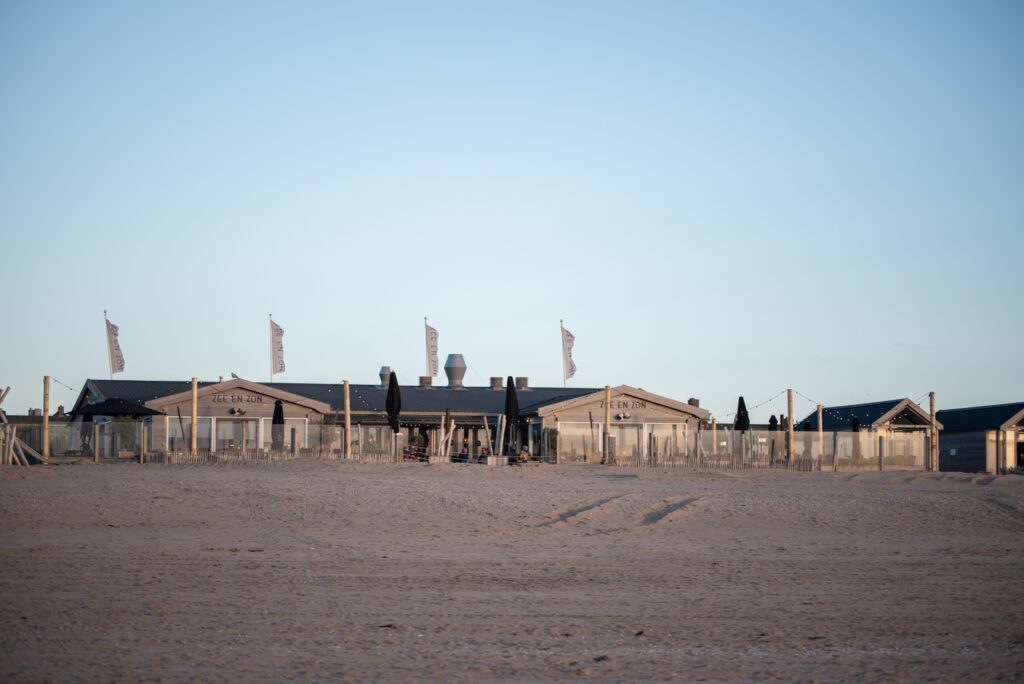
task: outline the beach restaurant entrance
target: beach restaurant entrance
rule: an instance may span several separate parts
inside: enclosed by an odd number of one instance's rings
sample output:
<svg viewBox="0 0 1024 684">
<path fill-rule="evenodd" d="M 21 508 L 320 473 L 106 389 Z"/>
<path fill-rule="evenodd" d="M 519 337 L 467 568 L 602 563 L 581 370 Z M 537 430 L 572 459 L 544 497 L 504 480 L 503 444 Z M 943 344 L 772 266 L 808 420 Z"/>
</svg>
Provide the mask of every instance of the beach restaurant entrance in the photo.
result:
<svg viewBox="0 0 1024 684">
<path fill-rule="evenodd" d="M 710 415 L 695 403 L 680 402 L 635 388 L 624 385 L 609 389 L 607 404 L 604 390 L 565 401 L 538 407 L 536 417 L 541 421 L 545 439 L 545 460 L 561 463 L 579 462 L 619 464 L 651 464 L 690 453 L 696 449 L 699 424 Z M 609 425 L 608 454 L 602 447 L 606 417 Z"/>
<path fill-rule="evenodd" d="M 196 447 L 199 452 L 252 452 L 271 449 L 273 445 L 273 415 L 275 403 L 280 399 L 284 414 L 283 448 L 288 451 L 297 451 L 305 448 L 318 433 L 317 429 L 330 409 L 327 404 L 269 386 L 240 379 L 210 384 L 197 389 Z M 153 417 L 149 450 L 154 451 L 188 451 L 191 432 L 192 392 L 186 391 L 150 400 L 145 405 L 166 414 Z"/>
</svg>

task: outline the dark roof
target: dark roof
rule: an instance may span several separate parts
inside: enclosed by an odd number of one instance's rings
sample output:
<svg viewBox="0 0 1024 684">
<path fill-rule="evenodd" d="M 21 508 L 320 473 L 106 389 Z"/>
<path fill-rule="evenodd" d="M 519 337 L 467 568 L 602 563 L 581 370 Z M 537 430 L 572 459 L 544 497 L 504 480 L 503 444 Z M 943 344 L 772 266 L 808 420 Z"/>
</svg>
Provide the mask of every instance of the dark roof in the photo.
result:
<svg viewBox="0 0 1024 684">
<path fill-rule="evenodd" d="M 823 431 L 841 431 L 851 429 L 853 417 L 858 419 L 861 426 L 866 427 L 872 424 L 895 407 L 905 399 L 892 399 L 883 401 L 843 406 L 823 407 L 822 415 Z M 798 430 L 802 429 L 804 422 L 809 422 L 812 429 L 817 430 L 818 426 L 817 412 L 816 410 L 795 424 L 794 429 Z"/>
<path fill-rule="evenodd" d="M 494 415 L 504 413 L 505 388 L 473 387 L 450 389 L 446 387 L 424 388 L 417 386 L 401 386 L 403 420 L 411 414 L 442 414 L 447 410 L 461 414 Z M 116 397 L 139 403 L 191 390 L 191 381 L 89 380 L 106 399 Z M 275 382 L 258 384 L 329 404 L 334 411 L 344 411 L 344 385 L 339 383 L 330 384 L 312 383 L 285 383 Z M 598 392 L 596 388 L 531 388 L 526 390 L 517 390 L 521 415 L 528 415 L 542 406 Z M 351 410 L 356 413 L 369 411 L 384 413 L 387 388 L 376 385 L 350 384 L 350 396 Z M 219 383 L 211 382 L 198 382 L 200 388 Z"/>
<path fill-rule="evenodd" d="M 1005 404 L 940 410 L 936 412 L 937 419 L 943 424 L 943 432 L 971 432 L 997 429 L 1019 413 L 1024 412 L 1024 402 Z M 1017 423 L 1024 422 L 1024 416 Z"/>
</svg>

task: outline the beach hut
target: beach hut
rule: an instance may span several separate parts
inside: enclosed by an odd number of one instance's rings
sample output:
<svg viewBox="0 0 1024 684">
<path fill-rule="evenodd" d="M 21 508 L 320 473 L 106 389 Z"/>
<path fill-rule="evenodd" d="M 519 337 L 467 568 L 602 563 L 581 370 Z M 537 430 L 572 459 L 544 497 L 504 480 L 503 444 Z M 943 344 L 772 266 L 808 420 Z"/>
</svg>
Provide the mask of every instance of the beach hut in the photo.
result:
<svg viewBox="0 0 1024 684">
<path fill-rule="evenodd" d="M 951 471 L 1004 473 L 1010 470 L 1024 470 L 1024 402 L 940 410 L 935 414 L 942 425 L 939 438 L 939 470 Z"/>
</svg>

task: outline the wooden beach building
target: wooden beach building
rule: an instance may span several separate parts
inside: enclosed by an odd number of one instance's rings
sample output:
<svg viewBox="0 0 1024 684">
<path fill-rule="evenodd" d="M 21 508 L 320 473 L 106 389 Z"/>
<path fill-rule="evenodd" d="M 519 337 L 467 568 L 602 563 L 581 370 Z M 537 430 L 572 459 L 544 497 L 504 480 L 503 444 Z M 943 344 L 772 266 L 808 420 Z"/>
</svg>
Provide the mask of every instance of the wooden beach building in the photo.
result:
<svg viewBox="0 0 1024 684">
<path fill-rule="evenodd" d="M 890 468 L 927 469 L 930 441 L 931 418 L 928 412 L 908 398 L 848 405 L 822 407 L 820 427 L 817 410 L 795 424 L 796 441 L 808 439 L 809 435 L 819 431 L 834 433 L 835 444 L 833 451 L 837 469 L 881 469 Z M 941 422 L 937 422 L 936 427 L 941 430 Z"/>
<path fill-rule="evenodd" d="M 1024 470 L 1024 402 L 941 410 L 936 413 L 943 426 L 940 431 L 939 448 L 939 470 L 971 472 L 1004 473 L 1011 469 Z"/>
<path fill-rule="evenodd" d="M 348 442 L 354 458 L 385 458 L 392 453 L 392 436 L 385 407 L 389 369 L 382 367 L 380 384 L 348 384 L 348 402 L 344 383 L 259 383 L 242 379 L 195 382 L 195 450 L 208 455 L 258 455 L 271 449 L 273 408 L 280 401 L 284 416 L 284 450 L 300 455 L 343 457 L 346 444 L 345 423 L 349 422 Z M 692 400 L 685 403 L 624 385 L 613 388 L 530 388 L 527 377 L 518 377 L 515 381 L 519 407 L 516 435 L 531 459 L 550 462 L 605 462 L 602 437 L 607 413 L 611 457 L 641 462 L 696 449 L 700 422 L 709 415 Z M 454 425 L 450 456 L 478 459 L 493 451 L 497 421 L 504 412 L 506 390 L 501 378 L 492 378 L 488 387 L 465 387 L 460 373 L 453 372 L 447 386 L 434 386 L 430 378 L 421 378 L 417 385 L 401 387 L 400 448 L 416 447 L 428 454 L 436 453 L 446 418 Z M 151 454 L 189 451 L 193 419 L 193 382 L 89 379 L 76 400 L 75 409 L 116 397 L 160 412 L 145 420 L 144 450 Z M 101 454 L 111 452 L 100 436 Z"/>
</svg>

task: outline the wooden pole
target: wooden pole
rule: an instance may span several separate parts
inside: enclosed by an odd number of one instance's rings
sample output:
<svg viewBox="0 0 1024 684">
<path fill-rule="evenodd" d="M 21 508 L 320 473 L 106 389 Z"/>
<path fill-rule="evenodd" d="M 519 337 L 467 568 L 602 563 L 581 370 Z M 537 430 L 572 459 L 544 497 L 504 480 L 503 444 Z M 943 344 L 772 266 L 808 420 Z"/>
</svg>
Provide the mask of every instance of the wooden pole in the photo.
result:
<svg viewBox="0 0 1024 684">
<path fill-rule="evenodd" d="M 99 463 L 99 425 L 95 421 L 94 417 L 93 430 L 93 441 L 94 463 Z"/>
<path fill-rule="evenodd" d="M 819 457 L 819 471 L 824 452 L 823 429 L 822 413 L 823 408 L 820 404 L 817 407 L 818 431 Z"/>
<path fill-rule="evenodd" d="M 49 422 L 50 375 L 44 376 L 43 409 L 43 438 L 42 452 L 43 458 L 48 459 L 50 455 Z"/>
<path fill-rule="evenodd" d="M 351 413 L 350 390 L 349 380 L 345 380 L 344 385 L 345 426 L 345 458 L 350 460 L 352 458 L 351 447 Z"/>
<path fill-rule="evenodd" d="M 605 464 L 609 463 L 610 431 L 610 422 L 611 418 L 610 405 L 610 385 L 605 385 L 605 400 L 604 404 L 605 408 L 604 427 L 604 443 L 602 461 Z"/>
<path fill-rule="evenodd" d="M 938 437 L 936 417 L 936 410 L 935 391 L 929 392 L 930 406 L 930 427 L 929 460 L 928 470 L 935 471 L 939 471 L 938 456 Z"/>
<path fill-rule="evenodd" d="M 793 460 L 794 430 L 793 401 L 793 389 L 787 389 L 787 415 L 788 419 L 787 424 L 787 459 L 791 464 Z"/>
<path fill-rule="evenodd" d="M 140 464 L 144 464 L 145 460 L 145 456 L 146 442 L 147 431 L 145 422 L 143 422 L 140 427 Z"/>
<path fill-rule="evenodd" d="M 712 417 L 712 445 L 711 456 L 716 457 L 718 447 L 717 438 L 717 419 Z"/>
<path fill-rule="evenodd" d="M 191 402 L 191 421 L 192 421 L 190 433 L 190 453 L 194 456 L 197 452 L 197 428 L 198 414 L 197 377 L 192 377 Z"/>
</svg>

